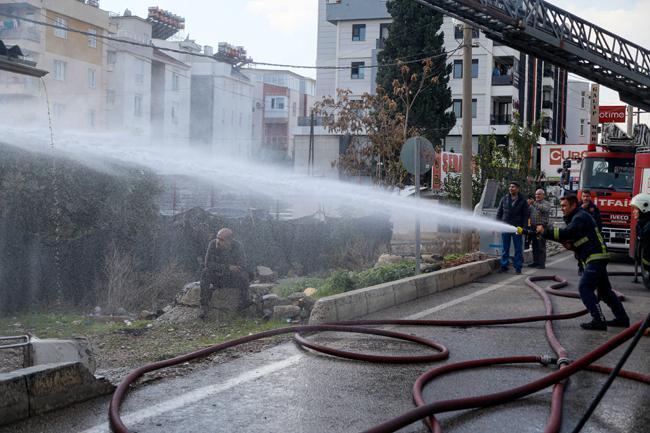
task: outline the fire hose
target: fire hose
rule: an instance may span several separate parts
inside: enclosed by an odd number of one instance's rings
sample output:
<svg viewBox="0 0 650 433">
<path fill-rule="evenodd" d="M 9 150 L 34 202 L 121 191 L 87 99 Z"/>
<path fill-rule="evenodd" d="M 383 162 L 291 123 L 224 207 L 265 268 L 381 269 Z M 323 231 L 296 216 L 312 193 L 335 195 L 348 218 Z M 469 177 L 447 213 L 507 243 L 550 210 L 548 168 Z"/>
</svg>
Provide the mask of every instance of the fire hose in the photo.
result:
<svg viewBox="0 0 650 433">
<path fill-rule="evenodd" d="M 315 325 L 301 325 L 274 329 L 246 336 L 173 358 L 145 365 L 129 373 L 116 388 L 109 405 L 109 419 L 111 427 L 117 433 L 131 432 L 122 421 L 119 412 L 122 403 L 131 384 L 146 373 L 190 361 L 253 341 L 294 332 L 294 340 L 301 346 L 334 356 L 361 361 L 383 363 L 417 363 L 441 361 L 448 358 L 449 352 L 445 346 L 429 339 L 395 331 L 373 328 L 368 326 L 425 326 L 458 327 L 488 326 L 545 321 L 546 339 L 557 357 L 541 356 L 518 356 L 482 359 L 458 362 L 431 369 L 418 378 L 413 387 L 413 396 L 416 408 L 365 431 L 365 433 L 384 433 L 393 432 L 422 419 L 433 433 L 442 433 L 442 427 L 434 415 L 445 412 L 494 406 L 521 398 L 553 385 L 550 414 L 544 433 L 559 432 L 562 420 L 563 397 L 566 379 L 579 371 L 586 370 L 610 375 L 609 379 L 573 433 L 577 433 L 593 411 L 595 406 L 616 376 L 641 382 L 650 385 L 650 376 L 623 370 L 622 366 L 650 321 L 650 313 L 644 321 L 639 321 L 580 358 L 571 361 L 554 333 L 553 321 L 574 318 L 587 314 L 587 309 L 565 314 L 554 314 L 549 294 L 578 298 L 579 294 L 558 290 L 567 285 L 566 280 L 556 276 L 539 276 L 526 278 L 526 284 L 538 293 L 544 302 L 546 309 L 545 315 L 500 319 L 476 320 L 406 320 L 398 319 L 346 321 Z M 424 386 L 436 378 L 451 372 L 496 365 L 525 363 L 550 364 L 558 365 L 558 370 L 530 383 L 507 390 L 487 395 L 425 403 L 423 395 Z M 434 353 L 423 355 L 379 355 L 358 353 L 327 347 L 309 340 L 305 335 L 326 331 L 375 335 L 413 342 L 432 349 Z M 633 342 L 614 369 L 593 363 L 633 337 Z M 549 280 L 555 282 L 547 288 L 540 287 L 536 282 Z"/>
</svg>

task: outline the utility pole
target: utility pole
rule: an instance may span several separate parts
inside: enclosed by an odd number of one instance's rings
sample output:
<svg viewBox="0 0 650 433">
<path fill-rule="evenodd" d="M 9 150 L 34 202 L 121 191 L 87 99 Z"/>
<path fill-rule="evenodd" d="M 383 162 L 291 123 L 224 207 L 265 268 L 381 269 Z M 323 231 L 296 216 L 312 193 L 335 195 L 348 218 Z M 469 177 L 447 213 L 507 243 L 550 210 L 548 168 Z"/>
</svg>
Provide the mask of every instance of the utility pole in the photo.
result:
<svg viewBox="0 0 650 433">
<path fill-rule="evenodd" d="M 310 116 L 310 134 L 309 141 L 308 164 L 308 175 L 313 177 L 314 173 L 314 126 L 315 122 L 314 111 L 312 108 Z"/>
<path fill-rule="evenodd" d="M 461 195 L 461 209 L 467 211 L 472 211 L 472 175 L 471 171 L 472 153 L 472 27 L 465 23 L 463 43 L 464 44 L 463 55 L 463 87 L 462 110 L 462 140 Z M 464 232 L 462 244 L 465 251 L 469 251 L 470 247 L 470 232 Z"/>
<path fill-rule="evenodd" d="M 420 197 L 420 179 L 421 175 L 420 170 L 420 155 L 421 149 L 419 136 L 416 139 L 416 144 L 414 162 L 415 197 L 416 203 L 419 203 Z M 420 275 L 421 265 L 421 231 L 419 214 L 416 214 L 415 241 L 416 248 L 415 249 L 415 271 L 416 275 Z"/>
</svg>

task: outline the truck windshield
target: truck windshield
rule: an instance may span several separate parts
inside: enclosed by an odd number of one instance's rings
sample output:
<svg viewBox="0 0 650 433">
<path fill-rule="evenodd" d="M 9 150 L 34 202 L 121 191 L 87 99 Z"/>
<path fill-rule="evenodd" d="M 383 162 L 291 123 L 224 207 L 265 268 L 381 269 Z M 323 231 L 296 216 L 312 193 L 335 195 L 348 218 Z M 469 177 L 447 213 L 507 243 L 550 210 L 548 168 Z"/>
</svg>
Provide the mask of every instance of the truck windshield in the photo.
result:
<svg viewBox="0 0 650 433">
<path fill-rule="evenodd" d="M 615 191 L 631 192 L 633 190 L 634 172 L 634 159 L 622 158 L 608 158 L 588 157 L 583 160 L 581 170 L 581 189 L 605 189 Z"/>
</svg>

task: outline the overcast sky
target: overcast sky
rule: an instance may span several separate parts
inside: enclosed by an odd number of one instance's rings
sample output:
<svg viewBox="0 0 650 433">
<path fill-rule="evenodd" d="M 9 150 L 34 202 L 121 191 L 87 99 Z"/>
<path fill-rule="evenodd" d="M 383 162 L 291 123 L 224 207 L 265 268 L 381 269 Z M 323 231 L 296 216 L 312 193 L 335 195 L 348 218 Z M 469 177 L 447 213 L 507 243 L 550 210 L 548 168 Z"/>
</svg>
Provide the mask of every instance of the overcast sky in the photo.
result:
<svg viewBox="0 0 650 433">
<path fill-rule="evenodd" d="M 215 46 L 222 41 L 245 46 L 250 56 L 257 61 L 288 64 L 315 65 L 317 29 L 317 0 L 186 0 L 182 2 L 171 0 L 101 0 L 101 7 L 106 10 L 122 13 L 127 6 L 135 15 L 146 17 L 148 6 L 156 5 L 186 18 L 186 32 L 201 45 L 208 44 Z M 650 47 L 650 32 L 647 27 L 650 16 L 650 0 L 551 0 L 552 4 L 556 5 L 645 47 Z M 601 103 L 613 103 L 618 101 L 615 92 L 606 91 L 601 94 Z M 296 70 L 305 75 L 316 77 L 313 70 Z"/>
</svg>

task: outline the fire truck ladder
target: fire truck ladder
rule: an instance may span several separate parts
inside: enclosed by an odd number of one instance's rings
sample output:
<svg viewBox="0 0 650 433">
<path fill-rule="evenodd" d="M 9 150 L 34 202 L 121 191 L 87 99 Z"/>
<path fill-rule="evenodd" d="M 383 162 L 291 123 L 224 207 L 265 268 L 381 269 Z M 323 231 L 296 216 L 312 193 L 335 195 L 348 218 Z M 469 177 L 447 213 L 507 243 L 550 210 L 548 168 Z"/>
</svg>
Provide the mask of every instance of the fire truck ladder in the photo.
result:
<svg viewBox="0 0 650 433">
<path fill-rule="evenodd" d="M 481 29 L 490 38 L 503 44 L 546 61 L 619 92 L 620 100 L 645 110 L 650 110 L 650 51 L 542 0 L 415 0 L 442 13 L 459 19 Z"/>
</svg>

